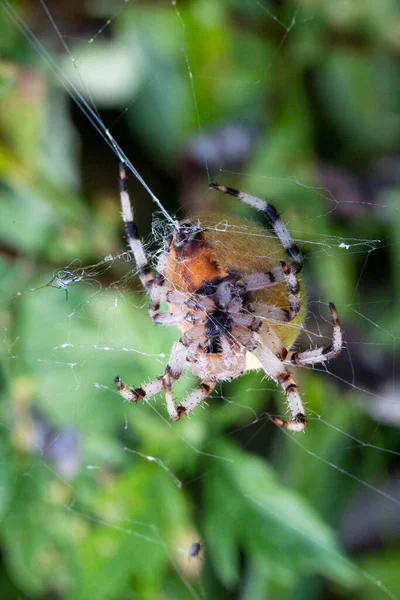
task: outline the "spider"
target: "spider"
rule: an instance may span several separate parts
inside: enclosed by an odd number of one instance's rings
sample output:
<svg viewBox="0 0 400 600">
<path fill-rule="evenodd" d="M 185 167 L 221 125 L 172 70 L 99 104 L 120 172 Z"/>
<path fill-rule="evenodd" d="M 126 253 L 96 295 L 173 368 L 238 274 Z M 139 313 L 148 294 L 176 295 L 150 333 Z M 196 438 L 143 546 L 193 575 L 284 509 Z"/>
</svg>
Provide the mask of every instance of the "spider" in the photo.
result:
<svg viewBox="0 0 400 600">
<path fill-rule="evenodd" d="M 325 362 L 339 355 L 342 347 L 342 334 L 335 306 L 329 303 L 333 324 L 332 340 L 328 346 L 301 351 L 290 351 L 305 319 L 306 308 L 300 292 L 302 284 L 299 274 L 302 269 L 302 256 L 275 208 L 264 200 L 222 185 L 210 184 L 209 188 L 228 194 L 263 212 L 274 234 L 268 237 L 262 225 L 252 224 L 252 235 L 244 235 L 250 224 L 245 219 L 220 215 L 204 215 L 179 222 L 166 239 L 154 273 L 150 267 L 134 221 L 134 216 L 128 193 L 126 167 L 122 162 L 120 168 L 120 195 L 126 236 L 137 265 L 140 281 L 150 296 L 149 311 L 153 324 L 178 325 L 182 334 L 173 346 L 163 375 L 135 389 L 127 387 L 117 375 L 115 381 L 118 391 L 127 402 L 134 402 L 150 398 L 161 391 L 165 391 L 166 405 L 170 419 L 177 420 L 187 414 L 208 397 L 219 381 L 233 380 L 252 368 L 262 369 L 266 375 L 281 386 L 286 397 L 291 415 L 291 421 L 270 417 L 275 423 L 291 431 L 302 432 L 307 425 L 304 407 L 297 386 L 288 369 L 292 365 L 312 365 Z M 175 404 L 172 393 L 172 386 L 181 376 L 186 367 L 202 381 L 179 405 Z M 169 312 L 160 311 L 160 302 L 168 302 Z"/>
</svg>

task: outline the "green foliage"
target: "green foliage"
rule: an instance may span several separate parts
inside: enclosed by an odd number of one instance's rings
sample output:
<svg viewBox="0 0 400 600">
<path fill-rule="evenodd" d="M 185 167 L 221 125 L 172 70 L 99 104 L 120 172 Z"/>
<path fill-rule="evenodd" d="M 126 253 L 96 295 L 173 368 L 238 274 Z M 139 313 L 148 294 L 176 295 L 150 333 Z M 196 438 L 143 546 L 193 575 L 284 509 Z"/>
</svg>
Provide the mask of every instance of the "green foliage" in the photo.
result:
<svg viewBox="0 0 400 600">
<path fill-rule="evenodd" d="M 319 572 L 346 585 L 357 582 L 356 571 L 337 549 L 332 533 L 320 520 L 315 512 L 296 494 L 278 483 L 274 474 L 264 461 L 241 452 L 227 444 L 218 448 L 219 454 L 227 459 L 223 466 L 213 469 L 206 486 L 206 498 L 205 527 L 210 551 L 215 563 L 215 568 L 226 585 L 231 586 L 239 582 L 239 549 L 271 575 L 265 581 L 266 585 L 289 588 L 299 583 L 295 573 Z"/>
<path fill-rule="evenodd" d="M 397 161 L 382 185 L 384 166 L 397 157 L 400 134 L 398 48 L 399 17 L 395 0 L 359 2 L 320 0 L 272 3 L 207 0 L 169 3 L 104 3 L 96 0 L 67 18 L 60 3 L 47 3 L 74 57 L 57 55 L 56 32 L 42 13 L 33 15 L 23 3 L 16 4 L 19 15 L 49 48 L 61 70 L 87 100 L 103 112 L 107 125 L 166 207 L 178 215 L 214 203 L 205 192 L 209 177 L 273 200 L 306 255 L 304 275 L 309 294 L 311 343 L 325 344 L 330 331 L 327 301 L 335 300 L 346 334 L 347 348 L 333 374 L 296 371 L 311 423 L 303 436 L 286 435 L 268 420 L 269 413 L 284 414 L 282 393 L 259 373 L 251 373 L 218 388 L 206 407 L 177 423 L 169 422 L 162 397 L 133 405 L 123 404 L 112 383 L 117 374 L 133 386 L 162 374 L 178 330 L 152 326 L 132 265 L 124 254 L 117 185 L 118 161 L 85 118 L 81 122 L 68 105 L 68 94 L 43 58 L 20 33 L 0 4 L 1 51 L 0 74 L 0 315 L 2 337 L 0 373 L 0 546 L 0 595 L 4 600 L 61 597 L 67 600 L 200 599 L 281 600 L 331 598 L 378 600 L 399 596 L 400 541 L 392 522 L 371 526 L 371 539 L 356 532 L 366 517 L 370 491 L 374 516 L 384 512 L 380 500 L 398 508 L 393 475 L 398 443 L 395 372 L 398 360 L 400 267 Z M 195 162 L 189 152 L 202 132 L 212 137 L 223 125 L 234 123 L 255 134 L 250 154 L 233 166 L 224 159 Z M 129 182 L 137 219 L 148 240 L 155 206 L 131 175 Z M 258 220 L 258 215 L 224 197 L 216 208 Z M 197 382 L 188 375 L 173 388 L 177 399 L 183 397 Z M 325 162 L 335 169 L 335 180 L 320 181 Z M 189 547 L 201 539 L 202 556 L 188 560 Z M 64 434 L 77 441 L 59 451 Z M 310 337 L 304 334 L 298 345 L 309 347 Z M 358 515 L 349 526 L 349 513 Z"/>
</svg>

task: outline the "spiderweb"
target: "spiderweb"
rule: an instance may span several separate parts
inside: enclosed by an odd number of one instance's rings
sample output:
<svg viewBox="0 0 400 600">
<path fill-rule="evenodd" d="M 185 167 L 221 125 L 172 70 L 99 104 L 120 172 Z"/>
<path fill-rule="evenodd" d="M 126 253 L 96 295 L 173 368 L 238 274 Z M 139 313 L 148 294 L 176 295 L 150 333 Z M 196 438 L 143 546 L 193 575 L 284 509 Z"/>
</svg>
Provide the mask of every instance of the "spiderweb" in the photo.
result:
<svg viewBox="0 0 400 600">
<path fill-rule="evenodd" d="M 334 44 L 332 51 L 317 36 L 352 32 L 360 19 L 375 19 L 367 12 L 358 15 L 305 3 L 169 3 L 142 5 L 127 1 L 79 9 L 71 20 L 57 3 L 40 1 L 26 13 L 18 13 L 7 0 L 1 0 L 2 17 L 7 23 L 7 58 L 1 66 L 4 99 L 0 122 L 4 132 L 1 245 L 4 380 L 8 381 L 2 409 L 2 545 L 10 560 L 4 575 L 12 598 L 55 593 L 68 598 L 228 598 L 293 598 L 296 592 L 306 597 L 399 598 L 399 548 L 398 425 L 400 421 L 397 368 L 397 248 L 393 229 L 397 223 L 396 120 L 378 136 L 378 124 L 390 124 L 385 103 L 372 110 L 359 101 L 370 74 L 365 58 Z M 130 169 L 129 187 L 137 221 L 153 266 L 163 241 L 179 218 L 213 210 L 257 220 L 259 216 L 230 199 L 206 192 L 209 181 L 217 181 L 273 200 L 304 256 L 309 315 L 296 345 L 302 348 L 327 344 L 331 333 L 328 300 L 336 303 L 347 342 L 340 358 L 323 367 L 295 370 L 310 423 L 305 435 L 290 435 L 271 424 L 269 414 L 285 414 L 284 394 L 258 372 L 219 386 L 206 405 L 178 423 L 169 422 L 162 397 L 134 405 L 123 404 L 112 383 L 117 373 L 132 387 L 161 375 L 178 332 L 174 327 L 153 327 L 120 223 L 117 173 L 122 158 Z M 174 398 L 181 399 L 197 382 L 188 374 L 174 386 Z M 323 127 L 326 118 L 334 130 L 328 144 L 312 127 Z M 244 242 L 256 232 L 250 221 L 241 227 Z M 374 26 L 376 41 L 384 38 L 383 19 Z M 378 97 L 385 96 L 389 82 L 378 79 Z M 222 234 L 231 227 L 228 217 L 217 225 Z M 200 542 L 200 555 L 192 556 L 191 547 Z M 350 109 L 357 105 L 359 124 Z M 326 55 L 320 65 L 320 43 Z M 76 157 L 80 145 L 81 169 Z M 17 114 L 22 122 L 13 129 Z"/>
</svg>

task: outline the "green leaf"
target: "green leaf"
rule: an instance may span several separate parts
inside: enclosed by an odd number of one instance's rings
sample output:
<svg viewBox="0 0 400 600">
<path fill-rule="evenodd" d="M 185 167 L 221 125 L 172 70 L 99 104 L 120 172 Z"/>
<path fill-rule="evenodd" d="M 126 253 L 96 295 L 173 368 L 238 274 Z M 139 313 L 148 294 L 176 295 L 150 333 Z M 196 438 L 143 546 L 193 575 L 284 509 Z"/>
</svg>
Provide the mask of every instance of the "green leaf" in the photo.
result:
<svg viewBox="0 0 400 600">
<path fill-rule="evenodd" d="M 77 519 L 74 515 L 68 514 L 62 500 L 68 500 L 69 490 L 58 480 L 54 477 L 51 469 L 47 469 L 45 464 L 39 461 L 35 463 L 16 453 L 13 460 L 14 464 L 18 466 L 14 474 L 13 499 L 1 525 L 3 545 L 6 551 L 6 557 L 9 569 L 13 578 L 26 593 L 39 594 L 49 590 L 60 593 L 65 592 L 76 577 L 79 567 L 74 549 L 80 530 Z"/>
<path fill-rule="evenodd" d="M 92 525 L 91 531 L 86 535 L 78 549 L 81 564 L 85 564 L 73 590 L 67 600 L 87 600 L 95 598 L 99 600 L 117 597 L 120 591 L 131 581 L 135 592 L 153 597 L 161 588 L 166 569 L 169 563 L 175 564 L 176 543 L 182 536 L 182 532 L 189 527 L 189 517 L 188 508 L 184 497 L 165 472 L 156 463 L 150 466 L 136 461 L 128 472 L 119 477 L 112 487 L 98 495 L 96 503 L 88 509 L 88 518 Z"/>
<path fill-rule="evenodd" d="M 400 597 L 400 580 L 399 576 L 400 568 L 400 553 L 397 548 L 392 550 L 387 549 L 380 550 L 376 553 L 369 553 L 358 561 L 363 578 L 363 584 L 360 596 L 360 600 L 382 600 Z"/>
<path fill-rule="evenodd" d="M 227 458 L 229 462 L 221 462 L 213 468 L 207 480 L 205 524 L 210 553 L 215 569 L 226 586 L 231 586 L 238 582 L 238 549 L 245 551 L 252 558 L 266 559 L 271 565 L 270 578 L 275 579 L 283 566 L 293 578 L 312 573 L 319 573 L 345 586 L 357 584 L 358 580 L 357 570 L 338 548 L 332 532 L 323 522 L 318 515 L 297 493 L 282 486 L 266 462 L 254 456 L 248 455 L 226 442 L 215 449 L 216 454 Z"/>
</svg>

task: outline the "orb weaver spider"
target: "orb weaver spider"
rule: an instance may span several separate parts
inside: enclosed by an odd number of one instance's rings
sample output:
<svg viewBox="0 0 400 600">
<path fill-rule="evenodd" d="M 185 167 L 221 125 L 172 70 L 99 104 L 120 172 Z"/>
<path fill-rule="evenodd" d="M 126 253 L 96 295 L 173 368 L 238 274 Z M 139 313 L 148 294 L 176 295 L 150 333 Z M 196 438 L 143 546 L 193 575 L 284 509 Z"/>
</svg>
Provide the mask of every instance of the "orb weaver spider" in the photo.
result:
<svg viewBox="0 0 400 600">
<path fill-rule="evenodd" d="M 325 362 L 339 355 L 342 347 L 342 334 L 335 306 L 329 302 L 333 323 L 332 342 L 327 346 L 301 351 L 290 351 L 305 319 L 306 309 L 301 293 L 302 256 L 275 208 L 264 200 L 222 185 L 210 184 L 209 188 L 231 195 L 263 213 L 275 235 L 269 237 L 262 226 L 253 223 L 252 235 L 242 235 L 250 223 L 244 219 L 216 214 L 190 218 L 180 222 L 166 239 L 154 273 L 150 267 L 136 226 L 127 186 L 126 165 L 120 164 L 120 193 L 123 219 L 127 239 L 137 265 L 140 280 L 145 290 L 150 294 L 149 313 L 154 324 L 177 325 L 183 333 L 173 346 L 163 375 L 135 389 L 126 386 L 118 376 L 114 379 L 118 390 L 125 401 L 132 402 L 150 398 L 161 391 L 165 392 L 167 410 L 171 419 L 176 420 L 187 414 L 208 397 L 219 381 L 233 380 L 252 368 L 262 369 L 266 375 L 281 386 L 286 397 L 291 415 L 290 421 L 271 416 L 275 423 L 291 431 L 302 432 L 307 424 L 304 407 L 297 386 L 288 369 L 289 365 L 312 365 Z M 197 375 L 202 382 L 178 405 L 174 403 L 171 386 L 181 377 L 185 367 Z M 161 301 L 169 304 L 168 313 L 160 310 Z"/>
</svg>

